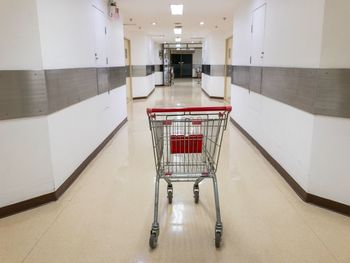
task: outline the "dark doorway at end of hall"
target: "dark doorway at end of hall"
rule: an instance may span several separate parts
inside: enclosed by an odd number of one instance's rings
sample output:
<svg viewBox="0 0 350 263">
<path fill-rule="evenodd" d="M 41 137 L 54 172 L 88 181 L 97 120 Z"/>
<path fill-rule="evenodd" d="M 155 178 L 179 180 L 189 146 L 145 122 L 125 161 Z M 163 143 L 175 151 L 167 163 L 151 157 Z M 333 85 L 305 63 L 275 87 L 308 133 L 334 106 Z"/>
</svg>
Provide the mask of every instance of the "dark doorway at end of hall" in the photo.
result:
<svg viewBox="0 0 350 263">
<path fill-rule="evenodd" d="M 174 71 L 174 77 L 177 78 L 192 78 L 192 71 L 193 55 L 191 54 L 171 54 L 171 66 L 173 67 Z"/>
</svg>

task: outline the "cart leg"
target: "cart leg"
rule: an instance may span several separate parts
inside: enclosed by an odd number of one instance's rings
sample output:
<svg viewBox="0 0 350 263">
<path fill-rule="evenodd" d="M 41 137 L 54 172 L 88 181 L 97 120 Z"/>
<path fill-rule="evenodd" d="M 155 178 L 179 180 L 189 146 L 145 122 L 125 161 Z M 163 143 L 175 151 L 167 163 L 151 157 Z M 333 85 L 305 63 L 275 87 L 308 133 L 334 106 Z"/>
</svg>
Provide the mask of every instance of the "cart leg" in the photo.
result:
<svg viewBox="0 0 350 263">
<path fill-rule="evenodd" d="M 155 192 L 154 211 L 154 218 L 151 231 L 150 232 L 150 237 L 149 244 L 152 249 L 156 248 L 159 232 L 158 213 L 159 194 L 159 181 L 160 179 L 158 174 L 156 177 L 155 188 Z"/>
<path fill-rule="evenodd" d="M 213 178 L 213 185 L 215 201 L 216 212 L 216 216 L 215 235 L 215 245 L 218 249 L 220 247 L 222 234 L 223 232 L 223 227 L 221 219 L 220 207 L 218 189 L 216 175 L 214 175 Z"/>
<path fill-rule="evenodd" d="M 173 186 L 171 180 L 167 178 L 164 178 L 164 179 L 167 183 L 168 184 L 167 187 L 167 193 L 168 203 L 171 204 L 172 204 L 173 194 Z"/>
<path fill-rule="evenodd" d="M 196 205 L 199 201 L 199 183 L 204 179 L 203 177 L 199 177 L 195 182 L 193 188 L 193 194 Z"/>
</svg>

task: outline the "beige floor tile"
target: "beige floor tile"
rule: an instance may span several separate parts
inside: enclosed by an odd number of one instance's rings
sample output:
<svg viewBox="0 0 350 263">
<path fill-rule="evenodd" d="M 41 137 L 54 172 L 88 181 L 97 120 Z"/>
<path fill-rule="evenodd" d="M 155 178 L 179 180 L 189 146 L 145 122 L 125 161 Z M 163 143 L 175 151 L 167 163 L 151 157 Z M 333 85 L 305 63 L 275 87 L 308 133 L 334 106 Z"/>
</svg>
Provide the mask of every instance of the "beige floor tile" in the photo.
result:
<svg viewBox="0 0 350 263">
<path fill-rule="evenodd" d="M 89 166 L 60 201 L 15 216 L 0 220 L 0 262 L 30 262 L 34 263 L 111 262 L 281 262 L 349 262 L 350 252 L 348 248 L 350 231 L 350 218 L 302 202 L 271 166 L 251 144 L 230 123 L 224 140 L 218 174 L 221 205 L 224 228 L 223 245 L 219 250 L 215 249 L 213 238 L 215 218 L 212 185 L 210 181 L 203 182 L 200 187 L 200 203 L 195 205 L 192 196 L 192 184 L 174 184 L 174 198 L 172 206 L 167 204 L 165 183 L 161 183 L 160 204 L 160 234 L 158 248 L 151 252 L 148 246 L 149 231 L 152 223 L 154 186 L 155 173 L 150 132 L 145 111 L 147 107 L 202 105 L 220 105 L 220 100 L 211 100 L 202 93 L 198 85 L 187 81 L 178 81 L 173 88 L 157 88 L 154 94 L 148 99 L 136 101 L 129 105 L 129 121 Z"/>
</svg>

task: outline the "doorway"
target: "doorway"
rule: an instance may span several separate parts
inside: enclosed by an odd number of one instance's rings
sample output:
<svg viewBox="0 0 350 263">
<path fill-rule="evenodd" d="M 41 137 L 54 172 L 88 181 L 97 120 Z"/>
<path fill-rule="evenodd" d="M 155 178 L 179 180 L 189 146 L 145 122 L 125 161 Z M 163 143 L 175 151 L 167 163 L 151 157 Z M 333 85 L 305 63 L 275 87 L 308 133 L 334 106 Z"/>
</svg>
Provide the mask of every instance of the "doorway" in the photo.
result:
<svg viewBox="0 0 350 263">
<path fill-rule="evenodd" d="M 254 65 L 255 66 L 263 66 L 264 52 L 264 47 L 265 25 L 266 3 L 265 5 L 264 3 L 263 5 L 254 10 L 252 16 L 251 34 L 252 44 L 251 57 L 250 64 Z"/>
<path fill-rule="evenodd" d="M 131 76 L 132 72 L 131 67 L 131 51 L 130 47 L 131 47 L 129 39 L 124 38 L 125 57 L 125 63 L 127 70 L 126 86 L 127 92 L 126 90 L 127 96 L 127 103 L 132 102 L 133 97 L 132 92 L 132 80 Z"/>
<path fill-rule="evenodd" d="M 227 101 L 225 102 L 231 103 L 231 71 L 229 70 L 232 64 L 232 47 L 233 39 L 234 38 L 230 37 L 226 39 L 226 43 L 225 60 L 225 84 L 225 90 L 224 99 Z"/>
<path fill-rule="evenodd" d="M 192 65 L 193 55 L 191 54 L 171 54 L 171 66 L 173 67 L 174 71 L 174 77 L 177 78 L 192 78 Z"/>
</svg>

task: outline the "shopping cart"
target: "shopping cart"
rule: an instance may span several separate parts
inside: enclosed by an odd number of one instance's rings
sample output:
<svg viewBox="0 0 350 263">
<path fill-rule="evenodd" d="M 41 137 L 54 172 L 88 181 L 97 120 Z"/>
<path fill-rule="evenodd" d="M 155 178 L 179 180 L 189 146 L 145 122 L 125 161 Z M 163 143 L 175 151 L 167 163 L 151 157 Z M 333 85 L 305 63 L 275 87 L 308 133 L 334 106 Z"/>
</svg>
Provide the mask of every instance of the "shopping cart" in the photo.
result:
<svg viewBox="0 0 350 263">
<path fill-rule="evenodd" d="M 154 219 L 151 230 L 149 244 L 152 249 L 156 248 L 159 232 L 158 213 L 159 191 L 159 183 L 160 179 L 164 179 L 167 183 L 167 196 L 169 204 L 172 204 L 173 194 L 173 182 L 194 182 L 193 188 L 194 200 L 197 204 L 199 200 L 199 184 L 203 179 L 211 178 L 213 182 L 216 212 L 215 239 L 215 246 L 220 247 L 221 239 L 223 228 L 221 220 L 218 191 L 216 174 L 223 134 L 227 126 L 228 117 L 231 110 L 231 106 L 224 107 L 200 107 L 178 108 L 155 108 L 147 109 L 152 137 L 156 171 L 154 213 Z"/>
</svg>

